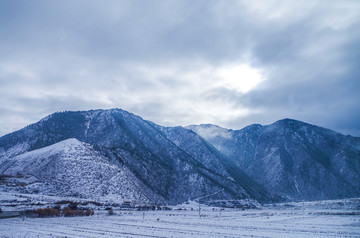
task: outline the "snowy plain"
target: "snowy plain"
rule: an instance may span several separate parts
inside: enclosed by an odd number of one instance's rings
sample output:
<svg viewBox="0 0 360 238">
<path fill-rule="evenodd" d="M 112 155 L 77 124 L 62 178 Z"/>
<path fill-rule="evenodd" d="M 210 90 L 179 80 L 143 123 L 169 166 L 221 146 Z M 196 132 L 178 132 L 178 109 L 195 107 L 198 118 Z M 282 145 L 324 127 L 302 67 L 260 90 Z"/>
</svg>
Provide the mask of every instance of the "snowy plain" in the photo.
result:
<svg viewBox="0 0 360 238">
<path fill-rule="evenodd" d="M 95 215 L 90 217 L 67 217 L 45 218 L 34 218 L 22 217 L 0 220 L 0 237 L 360 237 L 360 214 L 359 209 L 360 199 L 347 199 L 343 200 L 292 203 L 269 205 L 256 209 L 245 210 L 204 206 L 200 205 L 200 217 L 199 213 L 199 206 L 196 202 L 171 207 L 172 210 L 149 211 L 121 210 L 114 208 L 114 215 L 108 216 L 108 212 L 102 209 L 95 211 Z"/>
</svg>

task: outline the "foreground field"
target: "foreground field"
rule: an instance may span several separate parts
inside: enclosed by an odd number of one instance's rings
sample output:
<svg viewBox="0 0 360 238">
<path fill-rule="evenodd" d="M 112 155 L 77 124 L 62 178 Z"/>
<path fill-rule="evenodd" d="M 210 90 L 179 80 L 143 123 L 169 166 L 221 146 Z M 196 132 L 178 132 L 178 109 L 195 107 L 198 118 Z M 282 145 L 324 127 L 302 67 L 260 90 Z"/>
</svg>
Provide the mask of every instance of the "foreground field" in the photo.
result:
<svg viewBox="0 0 360 238">
<path fill-rule="evenodd" d="M 243 210 L 227 209 L 220 211 L 219 208 L 202 207 L 200 215 L 195 205 L 189 205 L 179 206 L 169 211 L 123 211 L 117 210 L 114 215 L 109 216 L 106 211 L 97 211 L 93 217 L 75 217 L 69 218 L 65 217 L 49 218 L 26 218 L 22 217 L 0 220 L 0 237 L 360 237 L 360 217 L 358 209 L 350 208 L 343 202 L 321 203 L 309 203 L 285 204 L 253 210 Z"/>
</svg>

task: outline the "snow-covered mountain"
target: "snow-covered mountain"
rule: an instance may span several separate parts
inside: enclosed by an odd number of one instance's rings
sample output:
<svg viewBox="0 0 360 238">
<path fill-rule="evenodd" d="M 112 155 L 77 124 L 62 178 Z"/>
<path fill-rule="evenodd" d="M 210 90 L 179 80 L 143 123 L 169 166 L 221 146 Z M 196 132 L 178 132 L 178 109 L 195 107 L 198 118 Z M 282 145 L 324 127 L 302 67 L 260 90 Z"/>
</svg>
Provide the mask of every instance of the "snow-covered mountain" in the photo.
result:
<svg viewBox="0 0 360 238">
<path fill-rule="evenodd" d="M 233 165 L 223 156 L 219 151 L 197 134 L 192 131 L 179 126 L 177 127 L 159 127 L 162 132 L 166 135 L 166 137 L 191 156 L 198 162 L 198 165 L 206 168 L 210 168 L 217 173 L 221 173 L 221 176 L 229 178 L 241 186 L 249 194 L 253 197 L 261 201 L 277 200 L 278 199 L 275 193 L 267 190 L 244 173 L 241 168 L 234 169 Z"/>
<path fill-rule="evenodd" d="M 359 160 L 360 138 L 346 137 L 328 130 L 292 120 L 283 120 L 268 126 L 253 125 L 238 131 L 229 130 L 211 125 L 192 126 L 187 128 L 179 127 L 163 127 L 120 109 L 55 113 L 34 124 L 0 138 L 0 189 L 33 193 L 75 195 L 83 197 L 116 196 L 121 199 L 130 199 L 144 202 L 176 204 L 192 199 L 204 197 L 209 200 L 220 199 L 252 199 L 262 202 L 271 202 L 279 200 L 279 195 L 300 199 L 347 197 L 359 195 Z"/>
<path fill-rule="evenodd" d="M 145 188 L 127 168 L 118 166 L 111 163 L 97 152 L 93 150 L 91 146 L 72 138 L 57 143 L 43 148 L 24 153 L 15 157 L 2 160 L 0 164 L 0 174 L 4 174 L 8 175 L 5 183 L 1 184 L 4 191 L 15 191 L 25 193 L 34 193 L 63 196 L 72 196 L 88 198 L 110 197 L 113 198 L 138 200 L 148 202 L 154 195 Z"/>
<path fill-rule="evenodd" d="M 297 199 L 318 199 L 352 197 L 360 195 L 360 138 L 342 135 L 333 131 L 291 119 L 284 119 L 267 126 L 262 126 L 257 124 L 251 125 L 240 130 L 229 130 L 212 125 L 189 126 L 187 127 L 200 135 L 227 157 L 228 161 L 236 168 L 241 168 L 250 177 L 270 190 L 282 195 Z"/>
<path fill-rule="evenodd" d="M 119 167 L 127 169 L 157 197 L 151 198 L 152 202 L 160 203 L 164 200 L 171 204 L 183 202 L 191 198 L 202 197 L 208 194 L 216 194 L 212 199 L 218 198 L 225 199 L 236 199 L 251 198 L 262 201 L 272 200 L 272 196 L 263 191 L 259 192 L 252 187 L 259 186 L 249 178 L 238 176 L 235 180 L 228 171 L 228 167 L 213 167 L 214 164 L 221 164 L 222 158 L 216 150 L 192 131 L 183 129 L 188 132 L 181 135 L 183 141 L 192 141 L 191 148 L 207 148 L 197 154 L 183 148 L 165 132 L 176 131 L 176 128 L 166 130 L 155 124 L 125 111 L 118 109 L 100 110 L 81 112 L 66 112 L 53 114 L 42 120 L 23 129 L 7 135 L 0 138 L 0 163 L 13 160 L 16 156 L 30 151 L 49 146 L 70 138 L 75 138 L 80 141 L 92 145 L 93 149 L 110 163 Z M 194 137 L 198 139 L 193 141 Z"/>
</svg>

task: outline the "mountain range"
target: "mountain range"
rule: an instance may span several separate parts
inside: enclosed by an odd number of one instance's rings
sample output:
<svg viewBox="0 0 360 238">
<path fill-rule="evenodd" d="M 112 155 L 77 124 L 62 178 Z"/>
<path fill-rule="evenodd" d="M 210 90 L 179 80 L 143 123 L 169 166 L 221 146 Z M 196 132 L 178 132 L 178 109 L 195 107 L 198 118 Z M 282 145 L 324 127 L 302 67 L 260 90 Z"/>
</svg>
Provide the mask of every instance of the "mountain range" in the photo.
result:
<svg viewBox="0 0 360 238">
<path fill-rule="evenodd" d="M 202 125 L 183 127 L 164 127 L 120 109 L 109 110 L 71 111 L 55 113 L 18 131 L 0 137 L 0 191 L 9 191 L 90 198 L 109 197 L 126 200 L 135 200 L 145 203 L 168 204 L 177 204 L 190 200 L 234 200 L 249 199 L 264 203 L 288 200 L 307 200 L 355 197 L 360 195 L 360 138 L 342 135 L 327 129 L 290 119 L 281 120 L 267 126 L 255 124 L 239 130 L 230 130 L 213 125 Z"/>
</svg>

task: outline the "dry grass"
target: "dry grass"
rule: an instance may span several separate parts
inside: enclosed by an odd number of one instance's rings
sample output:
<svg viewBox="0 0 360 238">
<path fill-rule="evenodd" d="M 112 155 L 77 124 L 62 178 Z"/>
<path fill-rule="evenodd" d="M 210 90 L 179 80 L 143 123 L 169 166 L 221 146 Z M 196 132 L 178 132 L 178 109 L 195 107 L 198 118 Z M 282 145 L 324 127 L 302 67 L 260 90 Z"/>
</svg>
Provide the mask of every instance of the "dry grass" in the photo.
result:
<svg viewBox="0 0 360 238">
<path fill-rule="evenodd" d="M 94 211 L 92 210 L 86 209 L 88 210 L 70 210 L 72 209 L 68 207 L 63 210 L 63 215 L 66 217 L 83 216 L 89 216 L 94 215 Z"/>
<path fill-rule="evenodd" d="M 60 216 L 61 213 L 60 210 L 51 208 L 40 208 L 36 210 L 33 212 L 39 216 L 37 217 L 53 217 Z"/>
<path fill-rule="evenodd" d="M 31 213 L 29 210 L 27 214 L 29 214 L 33 213 L 42 218 L 47 217 L 57 217 L 62 216 L 66 217 L 83 216 L 90 216 L 94 215 L 94 211 L 89 209 L 85 210 L 73 210 L 69 207 L 68 207 L 64 209 L 63 210 L 51 208 L 40 208 L 32 211 Z"/>
</svg>

